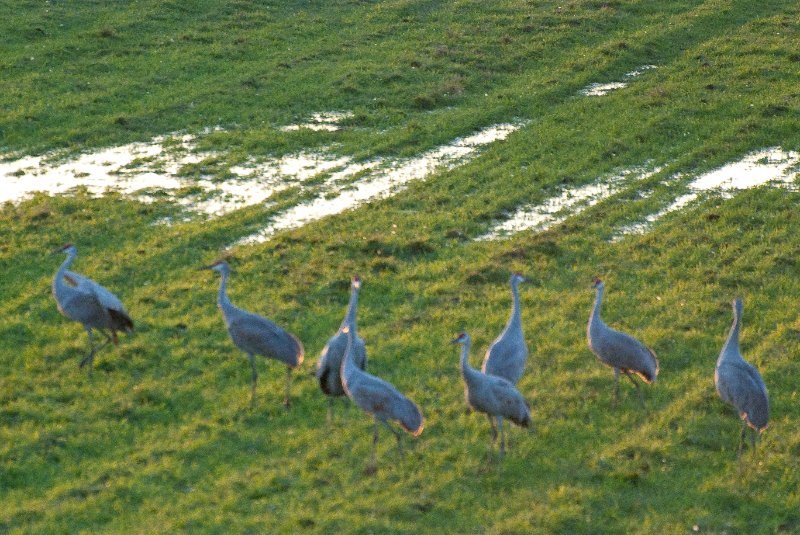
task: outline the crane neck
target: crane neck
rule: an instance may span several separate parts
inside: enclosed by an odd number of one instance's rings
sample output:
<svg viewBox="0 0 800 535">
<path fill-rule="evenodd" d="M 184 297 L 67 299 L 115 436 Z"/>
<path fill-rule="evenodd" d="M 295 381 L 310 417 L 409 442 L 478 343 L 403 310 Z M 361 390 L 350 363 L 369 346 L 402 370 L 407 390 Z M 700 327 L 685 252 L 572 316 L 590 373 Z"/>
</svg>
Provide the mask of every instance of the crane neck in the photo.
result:
<svg viewBox="0 0 800 535">
<path fill-rule="evenodd" d="M 354 339 L 356 335 L 356 316 L 358 301 L 359 290 L 357 286 L 352 286 L 351 293 L 347 311 L 340 327 L 341 330 L 348 326 L 353 333 Z"/>
<path fill-rule="evenodd" d="M 519 281 L 516 279 L 512 279 L 511 285 L 512 295 L 512 310 L 511 315 L 509 321 L 509 325 L 517 324 L 521 324 L 521 307 L 519 293 Z"/>
<path fill-rule="evenodd" d="M 736 358 L 741 359 L 739 340 L 740 335 L 742 310 L 741 309 L 741 304 L 738 305 L 735 303 L 733 308 L 734 316 L 730 330 L 720 355 L 720 360 L 731 358 Z"/>
<path fill-rule="evenodd" d="M 344 384 L 358 369 L 353 361 L 353 354 L 354 334 L 351 328 L 347 330 L 347 343 L 340 367 L 340 375 L 342 378 Z"/>
<path fill-rule="evenodd" d="M 463 375 L 465 376 L 469 374 L 472 370 L 470 366 L 468 361 L 471 343 L 470 340 L 466 340 L 462 345 L 461 355 L 460 360 L 460 367 Z"/>
<path fill-rule="evenodd" d="M 57 295 L 63 292 L 68 287 L 64 279 L 65 274 L 77 256 L 77 252 L 74 248 L 67 251 L 67 257 L 62 263 L 57 271 L 53 281 L 53 292 Z"/>
<path fill-rule="evenodd" d="M 232 305 L 227 295 L 227 284 L 229 276 L 229 271 L 225 269 L 221 271 L 221 279 L 219 288 L 218 293 L 218 305 L 220 309 L 224 312 L 229 311 Z"/>
<path fill-rule="evenodd" d="M 589 323 L 590 327 L 595 326 L 602 324 L 602 320 L 600 316 L 604 287 L 601 285 L 596 288 L 596 295 Z"/>
</svg>

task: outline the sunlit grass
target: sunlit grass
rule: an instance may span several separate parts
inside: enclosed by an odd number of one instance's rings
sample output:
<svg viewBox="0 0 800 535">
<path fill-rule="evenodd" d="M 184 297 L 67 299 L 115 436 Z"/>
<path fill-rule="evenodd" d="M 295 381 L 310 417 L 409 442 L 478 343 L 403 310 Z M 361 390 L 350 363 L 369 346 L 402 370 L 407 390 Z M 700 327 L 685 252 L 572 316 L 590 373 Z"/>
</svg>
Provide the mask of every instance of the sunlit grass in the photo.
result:
<svg viewBox="0 0 800 535">
<path fill-rule="evenodd" d="M 462 167 L 413 183 L 401 194 L 279 235 L 264 244 L 226 248 L 298 201 L 299 189 L 284 190 L 270 207 L 251 206 L 216 219 L 181 221 L 180 208 L 163 201 L 143 205 L 115 194 L 95 199 L 83 192 L 3 206 L 0 221 L 0 532 L 54 532 L 661 533 L 793 533 L 800 529 L 798 398 L 800 319 L 797 312 L 800 193 L 762 187 L 727 199 L 711 194 L 699 204 L 667 215 L 648 233 L 611 241 L 621 227 L 671 201 L 675 188 L 657 182 L 676 173 L 701 174 L 764 147 L 800 148 L 799 11 L 793 2 L 429 2 L 200 2 L 192 6 L 142 0 L 124 5 L 20 2 L 0 22 L 7 43 L 0 64 L 0 153 L 90 149 L 223 125 L 226 130 L 203 136 L 201 149 L 218 153 L 214 168 L 326 146 L 358 161 L 415 156 L 492 124 L 520 120 L 531 122 Z M 331 426 L 325 424 L 326 400 L 312 377 L 316 356 L 345 313 L 349 277 L 363 276 L 358 329 L 366 341 L 370 372 L 389 380 L 421 406 L 427 424 L 419 439 L 404 435 L 405 457 L 383 429 L 378 447 L 378 473 L 365 476 L 373 424 L 361 411 L 338 399 Z M 511 430 L 511 449 L 502 461 L 492 449 L 486 417 L 466 413 L 457 350 L 446 342 L 462 327 L 473 336 L 473 364 L 503 327 L 510 309 L 510 271 L 523 271 L 522 316 L 531 355 L 520 388 L 532 405 L 532 431 Z M 92 378 L 77 368 L 87 340 L 80 326 L 59 316 L 50 293 L 50 280 L 62 258 L 47 253 L 67 240 L 80 248 L 74 269 L 116 291 L 136 321 L 136 333 L 98 355 Z M 215 301 L 218 277 L 196 268 L 229 254 L 231 300 L 280 323 L 303 339 L 307 360 L 294 376 L 292 409 L 281 408 L 284 367 L 262 359 L 256 409 L 250 410 L 248 361 L 228 338 Z M 737 463 L 738 417 L 714 393 L 712 368 L 731 322 L 730 301 L 738 294 L 745 299 L 742 353 L 760 369 L 771 394 L 772 418 L 754 457 L 748 449 Z M 653 196 L 612 198 L 542 233 L 525 232 L 501 241 L 473 241 L 518 207 L 646 162 L 666 169 L 643 185 Z M 644 414 L 632 388 L 623 381 L 619 405 L 612 407 L 613 375 L 586 348 L 585 329 L 597 274 L 606 280 L 605 320 L 647 342 L 662 361 L 658 382 L 643 388 L 649 411 Z M 338 132 L 283 131 L 279 128 L 331 109 L 354 112 Z M 578 93 L 590 83 L 615 81 L 638 66 L 657 65 L 624 88 L 593 99 Z"/>
</svg>

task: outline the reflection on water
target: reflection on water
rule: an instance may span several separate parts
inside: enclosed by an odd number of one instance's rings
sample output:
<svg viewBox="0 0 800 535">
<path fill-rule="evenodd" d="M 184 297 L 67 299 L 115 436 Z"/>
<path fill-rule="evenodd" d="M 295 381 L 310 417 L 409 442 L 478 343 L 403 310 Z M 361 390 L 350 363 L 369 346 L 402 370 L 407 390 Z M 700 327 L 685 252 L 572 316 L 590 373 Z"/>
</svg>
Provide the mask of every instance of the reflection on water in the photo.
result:
<svg viewBox="0 0 800 535">
<path fill-rule="evenodd" d="M 335 111 L 332 112 L 321 112 L 313 114 L 308 122 L 297 124 L 288 125 L 281 128 L 284 131 L 294 131 L 302 129 L 307 129 L 317 131 L 325 131 L 332 132 L 342 129 L 338 123 L 345 119 L 353 117 L 353 112 Z"/>
<path fill-rule="evenodd" d="M 685 208 L 705 192 L 716 191 L 727 197 L 734 195 L 736 191 L 771 184 L 782 187 L 791 187 L 800 168 L 800 154 L 776 147 L 750 153 L 740 160 L 699 176 L 686 186 L 687 192 L 679 196 L 663 209 L 646 216 L 642 220 L 620 228 L 611 240 L 616 241 L 629 234 L 640 234 L 649 231 L 653 224 L 664 215 Z M 501 239 L 521 231 L 530 230 L 541 232 L 616 194 L 642 180 L 660 172 L 661 168 L 645 171 L 640 168 L 625 171 L 616 176 L 586 185 L 566 190 L 538 205 L 527 205 L 520 208 L 508 219 L 497 224 L 487 233 L 476 239 L 480 240 Z M 683 177 L 674 175 L 670 182 Z"/>
<path fill-rule="evenodd" d="M 265 239 L 274 231 L 295 226 L 354 207 L 363 202 L 398 191 L 409 181 L 423 178 L 439 167 L 451 167 L 464 162 L 482 146 L 506 137 L 522 124 L 502 124 L 490 127 L 411 159 L 396 161 L 378 159 L 366 162 L 353 162 L 350 157 L 335 155 L 328 149 L 317 152 L 305 151 L 277 158 L 256 161 L 252 159 L 227 169 L 233 177 L 223 181 L 179 176 L 183 167 L 219 155 L 196 152 L 197 137 L 192 135 L 159 136 L 148 143 L 134 143 L 83 154 L 69 161 L 55 161 L 53 157 L 26 157 L 0 163 L 0 177 L 5 187 L 0 190 L 0 202 L 18 202 L 39 191 L 51 195 L 66 193 L 83 186 L 90 194 L 101 195 L 111 190 L 130 195 L 142 201 L 171 200 L 193 212 L 216 217 L 246 206 L 264 203 L 270 196 L 291 186 L 302 186 L 312 178 L 326 177 L 321 185 L 309 186 L 320 190 L 316 197 L 281 214 L 262 232 L 244 241 L 256 242 Z M 316 123 L 333 125 L 352 115 L 346 111 L 314 114 L 311 119 Z M 204 131 L 201 136 L 218 129 Z"/>
<path fill-rule="evenodd" d="M 499 239 L 524 230 L 543 231 L 619 192 L 633 180 L 643 180 L 660 171 L 660 168 L 647 171 L 643 168 L 632 168 L 598 182 L 564 190 L 558 195 L 545 200 L 542 204 L 524 206 L 519 209 L 508 219 L 498 224 L 487 233 L 477 238 L 479 240 Z"/>
<path fill-rule="evenodd" d="M 654 65 L 645 65 L 627 73 L 623 77 L 623 81 L 604 83 L 593 83 L 582 89 L 579 93 L 585 96 L 602 96 L 606 95 L 612 91 L 626 87 L 631 80 L 638 77 L 648 70 L 658 68 Z"/>
<path fill-rule="evenodd" d="M 85 187 L 89 193 L 99 196 L 111 190 L 126 194 L 138 194 L 137 198 L 146 201 L 162 198 L 151 195 L 156 192 L 176 192 L 184 188 L 201 188 L 200 194 L 172 198 L 190 211 L 216 216 L 247 206 L 260 203 L 273 194 L 294 184 L 347 164 L 350 159 L 326 153 L 304 152 L 275 159 L 262 163 L 232 167 L 230 171 L 239 178 L 217 182 L 206 179 L 191 179 L 177 176 L 183 166 L 200 162 L 213 154 L 188 152 L 194 148 L 194 138 L 190 136 L 179 137 L 181 150 L 176 151 L 174 142 L 166 149 L 164 136 L 147 143 L 135 143 L 84 154 L 68 162 L 49 164 L 41 157 L 27 157 L 9 162 L 0 163 L 0 173 L 4 186 L 0 191 L 0 202 L 19 202 L 35 192 L 44 192 L 51 195 L 66 193 L 78 187 Z"/>
<path fill-rule="evenodd" d="M 700 176 L 687 185 L 688 192 L 678 197 L 669 205 L 660 211 L 647 215 L 643 220 L 622 228 L 613 239 L 617 240 L 627 234 L 641 234 L 647 232 L 658 219 L 667 214 L 684 208 L 703 194 L 710 191 L 719 191 L 724 197 L 731 197 L 737 191 L 756 187 L 772 183 L 777 186 L 786 187 L 793 185 L 800 161 L 800 154 L 793 151 L 785 151 L 779 147 L 773 147 L 748 154 L 742 159 Z"/>
<path fill-rule="evenodd" d="M 331 175 L 322 193 L 312 200 L 295 206 L 276 216 L 268 226 L 257 233 L 239 240 L 236 244 L 258 243 L 268 240 L 274 233 L 284 229 L 295 228 L 323 217 L 336 214 L 374 199 L 391 195 L 400 191 L 411 181 L 424 178 L 439 168 L 446 168 L 465 163 L 468 159 L 476 154 L 478 148 L 492 142 L 504 139 L 511 133 L 521 127 L 521 123 L 495 125 L 480 131 L 473 135 L 455 140 L 449 144 L 434 149 L 416 158 L 398 161 L 376 161 L 354 165 L 358 168 L 349 167 L 337 174 Z M 336 183 L 343 178 L 342 173 L 349 175 L 366 171 L 366 176 L 354 183 L 340 186 Z"/>
</svg>

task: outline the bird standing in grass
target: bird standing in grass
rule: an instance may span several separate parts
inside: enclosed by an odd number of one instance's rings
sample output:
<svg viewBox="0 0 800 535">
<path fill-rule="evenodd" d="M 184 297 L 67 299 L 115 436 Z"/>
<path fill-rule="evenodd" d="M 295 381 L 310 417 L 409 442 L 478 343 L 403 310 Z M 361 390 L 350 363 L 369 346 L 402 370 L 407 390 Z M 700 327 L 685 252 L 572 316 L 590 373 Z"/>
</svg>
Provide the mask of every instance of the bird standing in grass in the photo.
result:
<svg viewBox="0 0 800 535">
<path fill-rule="evenodd" d="M 504 378 L 483 373 L 471 367 L 468 362 L 471 340 L 466 332 L 462 332 L 451 343 L 462 345 L 460 364 L 462 376 L 464 380 L 466 401 L 474 410 L 485 413 L 488 417 L 492 427 L 492 445 L 496 441 L 498 433 L 493 418 L 497 418 L 497 425 L 500 430 L 500 454 L 505 455 L 505 441 L 503 425 L 503 418 L 507 418 L 517 425 L 527 428 L 530 424 L 530 410 L 526 401 L 514 385 Z"/>
<path fill-rule="evenodd" d="M 78 254 L 74 244 L 66 244 L 53 253 L 63 252 L 68 256 L 57 271 L 52 284 L 52 290 L 59 312 L 66 317 L 82 324 L 88 335 L 90 350 L 88 355 L 78 365 L 82 367 L 88 364 L 91 373 L 95 353 L 109 343 L 118 344 L 117 331 L 129 333 L 133 331 L 133 322 L 119 299 L 107 289 L 90 279 L 77 274 L 68 270 Z M 99 347 L 94 345 L 93 329 L 96 329 L 106 337 L 106 342 Z"/>
<path fill-rule="evenodd" d="M 603 364 L 613 368 L 615 374 L 614 401 L 616 405 L 619 393 L 619 380 L 620 372 L 624 373 L 633 383 L 643 407 L 645 406 L 644 399 L 639 386 L 632 374 L 636 374 L 648 384 L 654 383 L 658 373 L 659 365 L 655 352 L 634 338 L 624 333 L 612 329 L 605 324 L 600 317 L 600 312 L 604 288 L 604 284 L 599 278 L 595 278 L 593 286 L 596 290 L 596 297 L 589 320 L 587 330 L 588 345 L 591 350 Z"/>
<path fill-rule="evenodd" d="M 256 386 L 258 377 L 254 355 L 260 355 L 283 362 L 287 367 L 284 399 L 283 404 L 288 408 L 290 404 L 291 371 L 303 362 L 304 348 L 299 339 L 264 317 L 246 311 L 233 305 L 230 301 L 226 292 L 230 269 L 226 261 L 219 261 L 206 267 L 221 274 L 221 281 L 218 293 L 218 306 L 221 311 L 231 339 L 237 347 L 247 354 L 251 367 L 251 407 L 255 402 Z"/>
<path fill-rule="evenodd" d="M 419 408 L 415 403 L 402 394 L 391 384 L 358 368 L 354 359 L 355 340 L 351 327 L 346 325 L 345 332 L 348 336 L 348 340 L 340 372 L 344 389 L 348 397 L 361 409 L 372 416 L 374 420 L 374 434 L 370 462 L 366 469 L 366 473 L 370 474 L 375 472 L 377 466 L 376 461 L 376 452 L 379 430 L 378 423 L 383 425 L 396 437 L 398 449 L 402 454 L 401 434 L 389 424 L 389 420 L 397 420 L 404 429 L 415 437 L 423 431 L 424 420 Z"/>
<path fill-rule="evenodd" d="M 483 362 L 481 371 L 486 374 L 502 377 L 515 385 L 518 383 L 525 369 L 528 353 L 527 345 L 524 338 L 521 319 L 519 289 L 519 283 L 526 280 L 520 273 L 513 273 L 510 278 L 510 283 L 512 294 L 512 310 L 508 321 L 503 331 L 491 345 L 487 351 Z"/>
<path fill-rule="evenodd" d="M 509 280 L 512 294 L 512 310 L 505 328 L 489 347 L 485 355 L 481 370 L 485 374 L 502 377 L 514 385 L 518 383 L 524 372 L 528 355 L 528 349 L 523 333 L 521 317 L 521 309 L 519 291 L 519 283 L 524 282 L 525 278 L 519 273 L 512 273 Z M 495 425 L 493 417 L 486 413 L 493 429 Z M 498 421 L 502 432 L 502 416 L 498 416 Z"/>
<path fill-rule="evenodd" d="M 359 291 L 361 286 L 361 280 L 358 276 L 354 276 L 351 282 L 351 290 L 350 299 L 347 311 L 337 333 L 331 337 L 321 352 L 320 358 L 317 364 L 316 377 L 322 390 L 328 398 L 327 422 L 331 422 L 332 408 L 334 397 L 344 396 L 345 393 L 340 374 L 342 360 L 348 343 L 348 334 L 346 330 L 349 325 L 354 340 L 353 357 L 355 365 L 362 370 L 366 369 L 367 360 L 364 340 L 358 336 L 356 329 L 356 315 Z"/>
<path fill-rule="evenodd" d="M 769 412 L 769 403 L 767 390 L 759 371 L 752 365 L 744 360 L 740 352 L 739 341 L 743 303 L 741 298 L 736 298 L 733 302 L 733 322 L 726 341 L 716 363 L 714 378 L 717 392 L 722 400 L 734 406 L 742 420 L 742 427 L 737 455 L 740 455 L 744 445 L 747 427 L 752 428 L 751 441 L 754 454 L 756 434 L 762 432 L 768 426 Z"/>
</svg>

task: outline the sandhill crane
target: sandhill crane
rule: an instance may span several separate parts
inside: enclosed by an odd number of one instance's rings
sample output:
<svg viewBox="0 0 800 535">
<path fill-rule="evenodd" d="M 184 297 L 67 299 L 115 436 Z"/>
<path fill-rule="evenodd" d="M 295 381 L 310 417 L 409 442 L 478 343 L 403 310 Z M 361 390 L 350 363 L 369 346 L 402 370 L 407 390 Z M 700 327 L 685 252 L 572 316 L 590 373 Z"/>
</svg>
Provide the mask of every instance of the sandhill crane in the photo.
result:
<svg viewBox="0 0 800 535">
<path fill-rule="evenodd" d="M 222 274 L 218 294 L 218 306 L 222 312 L 229 335 L 236 346 L 247 354 L 251 367 L 251 407 L 255 402 L 255 395 L 258 375 L 254 355 L 260 355 L 280 361 L 287 365 L 284 406 L 288 408 L 290 403 L 291 370 L 303 363 L 304 349 L 299 339 L 264 317 L 248 312 L 233 305 L 226 294 L 227 284 L 230 273 L 230 269 L 226 261 L 218 261 L 206 267 Z"/>
<path fill-rule="evenodd" d="M 450 343 L 460 344 L 462 348 L 460 363 L 461 371 L 465 386 L 465 397 L 467 402 L 474 410 L 485 413 L 488 417 L 492 427 L 492 445 L 497 440 L 497 431 L 493 418 L 497 418 L 497 424 L 500 429 L 500 455 L 505 454 L 505 441 L 503 425 L 503 417 L 507 418 L 519 426 L 528 428 L 530 421 L 530 409 L 525 399 L 511 382 L 501 377 L 485 374 L 471 367 L 468 362 L 471 341 L 467 332 L 463 332 Z"/>
<path fill-rule="evenodd" d="M 743 303 L 741 298 L 736 298 L 733 302 L 733 322 L 726 341 L 716 363 L 714 378 L 717 391 L 722 400 L 734 406 L 742 419 L 742 427 L 737 455 L 740 455 L 744 445 L 745 436 L 748 426 L 753 429 L 751 440 L 753 450 L 755 454 L 755 434 L 763 431 L 768 426 L 769 410 L 769 403 L 767 389 L 758 370 L 752 365 L 744 360 L 740 352 L 739 341 Z"/>
<path fill-rule="evenodd" d="M 366 473 L 374 473 L 376 466 L 376 452 L 379 430 L 378 423 L 382 424 L 396 437 L 398 448 L 402 453 L 401 434 L 388 423 L 389 420 L 397 420 L 404 429 L 415 437 L 423 431 L 424 422 L 423 417 L 417 405 L 402 394 L 391 384 L 358 368 L 355 363 L 354 352 L 355 341 L 351 327 L 347 326 L 345 330 L 348 336 L 348 340 L 340 372 L 344 389 L 348 397 L 361 409 L 372 416 L 374 420 L 374 434 L 370 462 L 366 469 Z"/>
<path fill-rule="evenodd" d="M 636 374 L 648 384 L 654 383 L 658 374 L 659 364 L 655 352 L 629 335 L 610 328 L 600 319 L 600 311 L 604 288 L 604 284 L 599 278 L 595 278 L 593 286 L 596 290 L 596 297 L 589 320 L 587 330 L 588 345 L 591 350 L 603 364 L 613 368 L 615 374 L 614 401 L 616 405 L 619 393 L 619 380 L 620 372 L 624 373 L 631 381 L 635 387 L 641 403 L 644 408 L 644 399 L 639 386 L 632 374 Z"/>
<path fill-rule="evenodd" d="M 510 283 L 512 294 L 512 311 L 506 326 L 502 332 L 489 348 L 486 353 L 481 370 L 484 373 L 501 377 L 516 385 L 521 377 L 524 371 L 528 354 L 528 349 L 523 334 L 520 310 L 519 283 L 526 281 L 520 273 L 513 273 L 510 278 Z"/>
<path fill-rule="evenodd" d="M 351 283 L 351 291 L 349 304 L 344 318 L 336 334 L 332 336 L 322 350 L 317 366 L 316 375 L 322 390 L 328 398 L 327 422 L 331 421 L 333 398 L 345 395 L 340 374 L 341 364 L 347 345 L 348 335 L 345 331 L 348 326 L 351 328 L 354 340 L 353 355 L 355 365 L 361 370 L 365 370 L 367 361 L 364 340 L 357 335 L 356 324 L 356 313 L 361 280 L 358 276 L 353 276 Z"/>
<path fill-rule="evenodd" d="M 66 317 L 82 324 L 88 335 L 90 353 L 79 363 L 80 368 L 88 364 L 91 373 L 95 353 L 111 342 L 118 344 L 117 331 L 132 333 L 133 322 L 119 299 L 107 289 L 88 278 L 67 270 L 77 257 L 77 248 L 72 244 L 66 244 L 53 253 L 64 252 L 67 257 L 57 271 L 52 284 L 52 290 L 59 312 Z M 92 329 L 98 329 L 108 340 L 99 347 L 95 347 Z M 67 280 L 73 285 L 67 284 Z M 110 336 L 106 331 L 110 331 Z"/>
</svg>

